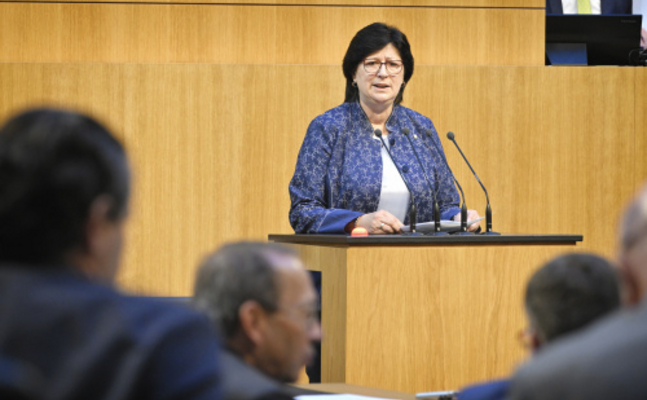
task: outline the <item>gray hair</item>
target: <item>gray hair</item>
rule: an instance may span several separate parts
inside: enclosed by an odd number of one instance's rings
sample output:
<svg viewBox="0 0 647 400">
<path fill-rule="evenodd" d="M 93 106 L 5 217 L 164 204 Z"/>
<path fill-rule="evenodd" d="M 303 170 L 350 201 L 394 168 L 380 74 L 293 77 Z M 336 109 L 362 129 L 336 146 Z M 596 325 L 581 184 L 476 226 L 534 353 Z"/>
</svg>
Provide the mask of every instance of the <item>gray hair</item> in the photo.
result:
<svg viewBox="0 0 647 400">
<path fill-rule="evenodd" d="M 274 312 L 278 309 L 279 293 L 276 271 L 271 260 L 272 255 L 297 257 L 296 252 L 289 248 L 277 244 L 257 242 L 238 242 L 224 245 L 218 250 L 204 259 L 199 268 L 194 289 L 193 303 L 196 308 L 206 313 L 213 321 L 217 330 L 227 338 L 231 337 L 240 329 L 239 309 L 243 303 L 249 300 L 257 301 L 267 312 Z"/>
</svg>

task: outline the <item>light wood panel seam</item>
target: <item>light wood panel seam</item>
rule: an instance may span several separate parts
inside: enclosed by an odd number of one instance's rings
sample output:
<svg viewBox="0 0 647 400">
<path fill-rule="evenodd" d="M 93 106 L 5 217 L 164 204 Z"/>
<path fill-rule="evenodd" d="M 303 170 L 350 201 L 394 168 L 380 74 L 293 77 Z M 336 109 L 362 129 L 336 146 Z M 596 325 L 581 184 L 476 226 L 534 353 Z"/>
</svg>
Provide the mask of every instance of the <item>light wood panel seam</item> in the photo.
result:
<svg viewBox="0 0 647 400">
<path fill-rule="evenodd" d="M 409 9 L 456 9 L 467 10 L 471 9 L 484 10 L 527 10 L 532 11 L 541 10 L 545 10 L 545 7 L 506 7 L 484 6 L 458 6 L 418 5 L 386 5 L 364 4 L 287 4 L 265 3 L 238 3 L 216 2 L 169 2 L 147 1 L 43 1 L 22 1 L 0 0 L 0 3 L 21 4 L 108 4 L 131 5 L 158 5 L 179 6 L 198 5 L 202 6 L 206 5 L 221 6 L 244 6 L 287 7 L 307 7 L 330 8 L 386 8 Z"/>
<path fill-rule="evenodd" d="M 634 102 L 634 118 L 633 141 L 633 145 L 634 167 L 632 171 L 634 175 L 636 175 L 640 168 L 639 163 L 644 163 L 644 159 L 640 156 L 638 146 L 638 139 L 640 119 L 639 113 L 643 112 L 637 108 L 640 106 L 639 97 L 639 85 L 637 73 L 637 69 L 635 67 L 633 71 L 634 90 L 634 94 L 633 98 Z M 633 180 L 635 184 L 634 190 L 637 194 L 643 184 L 639 181 L 638 177 L 634 176 Z"/>
</svg>

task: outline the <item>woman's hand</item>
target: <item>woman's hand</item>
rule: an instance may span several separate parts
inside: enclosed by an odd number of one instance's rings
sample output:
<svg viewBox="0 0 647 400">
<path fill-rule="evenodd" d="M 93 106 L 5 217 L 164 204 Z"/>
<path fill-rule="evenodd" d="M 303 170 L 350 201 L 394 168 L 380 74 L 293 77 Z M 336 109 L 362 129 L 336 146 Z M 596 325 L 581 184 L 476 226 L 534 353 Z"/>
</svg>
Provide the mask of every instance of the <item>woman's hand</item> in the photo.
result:
<svg viewBox="0 0 647 400">
<path fill-rule="evenodd" d="M 476 210 L 468 210 L 467 213 L 467 220 L 470 221 L 481 218 Z M 480 223 L 480 221 L 472 224 L 467 227 L 467 231 L 470 232 L 475 232 L 481 228 Z M 457 222 L 461 222 L 461 214 L 459 213 L 453 217 L 453 220 Z"/>
<path fill-rule="evenodd" d="M 361 215 L 356 221 L 356 227 L 363 227 L 371 234 L 377 235 L 384 234 L 390 234 L 401 233 L 401 229 L 403 226 L 402 222 L 397 218 L 387 211 L 383 210 L 379 210 L 379 211 L 372 213 Z"/>
</svg>

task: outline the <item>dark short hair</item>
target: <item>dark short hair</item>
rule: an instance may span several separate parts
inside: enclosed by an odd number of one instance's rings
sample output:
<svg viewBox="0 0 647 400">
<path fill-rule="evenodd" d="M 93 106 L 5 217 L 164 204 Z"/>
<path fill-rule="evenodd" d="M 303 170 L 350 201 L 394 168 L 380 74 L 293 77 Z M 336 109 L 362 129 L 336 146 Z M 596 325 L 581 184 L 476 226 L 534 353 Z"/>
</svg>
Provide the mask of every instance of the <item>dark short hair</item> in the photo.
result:
<svg viewBox="0 0 647 400">
<path fill-rule="evenodd" d="M 85 247 L 85 227 L 92 202 L 100 196 L 107 195 L 112 201 L 109 217 L 116 220 L 124 214 L 129 194 L 129 174 L 124 148 L 102 125 L 89 117 L 74 112 L 51 109 L 36 109 L 14 116 L 0 128 L 0 261 L 7 262 L 50 265 L 63 262 L 63 256 L 68 250 Z"/>
<path fill-rule="evenodd" d="M 278 280 L 275 267 L 271 259 L 271 255 L 297 257 L 296 252 L 290 248 L 273 243 L 251 242 L 238 242 L 224 245 L 214 253 L 206 257 L 199 267 L 195 284 L 193 300 L 195 307 L 204 312 L 212 319 L 217 330 L 221 332 L 226 338 L 232 337 L 240 329 L 239 310 L 242 304 L 249 300 L 257 301 L 267 312 L 274 312 L 278 310 L 279 296 Z"/>
<path fill-rule="evenodd" d="M 400 54 L 404 68 L 404 82 L 408 83 L 414 71 L 414 61 L 406 35 L 395 27 L 387 25 L 383 23 L 374 23 L 361 29 L 354 37 L 351 41 L 344 58 L 342 66 L 344 75 L 346 78 L 345 102 L 354 102 L 359 100 L 359 96 L 358 89 L 352 85 L 353 81 L 353 77 L 358 67 L 366 57 L 384 48 L 389 44 L 393 44 Z M 395 100 L 395 104 L 400 104 L 403 98 L 404 87 L 402 87 Z"/>
<path fill-rule="evenodd" d="M 575 253 L 560 256 L 547 263 L 533 275 L 527 286 L 525 301 L 526 307 L 531 323 L 539 336 L 544 342 L 548 342 L 560 336 L 582 328 L 597 319 L 619 307 L 620 303 L 620 292 L 618 276 L 614 267 L 604 258 L 592 254 Z"/>
</svg>

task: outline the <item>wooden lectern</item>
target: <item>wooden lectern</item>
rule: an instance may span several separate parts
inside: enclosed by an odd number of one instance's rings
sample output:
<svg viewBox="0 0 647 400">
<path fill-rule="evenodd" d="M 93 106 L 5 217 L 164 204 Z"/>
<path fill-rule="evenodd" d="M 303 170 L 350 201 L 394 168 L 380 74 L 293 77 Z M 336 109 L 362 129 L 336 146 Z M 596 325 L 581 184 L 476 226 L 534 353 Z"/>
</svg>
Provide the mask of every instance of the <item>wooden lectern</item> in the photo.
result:
<svg viewBox="0 0 647 400">
<path fill-rule="evenodd" d="M 269 240 L 291 245 L 298 249 L 308 269 L 322 271 L 322 382 L 338 382 L 412 393 L 426 391 L 458 389 L 465 384 L 508 375 L 527 356 L 517 336 L 526 324 L 523 313 L 523 293 L 528 278 L 541 264 L 560 253 L 575 250 L 575 244 L 583 238 L 579 235 L 427 236 L 417 237 L 393 236 L 352 237 L 341 235 L 269 235 Z"/>
</svg>

